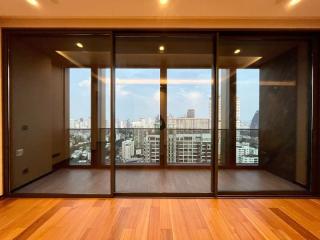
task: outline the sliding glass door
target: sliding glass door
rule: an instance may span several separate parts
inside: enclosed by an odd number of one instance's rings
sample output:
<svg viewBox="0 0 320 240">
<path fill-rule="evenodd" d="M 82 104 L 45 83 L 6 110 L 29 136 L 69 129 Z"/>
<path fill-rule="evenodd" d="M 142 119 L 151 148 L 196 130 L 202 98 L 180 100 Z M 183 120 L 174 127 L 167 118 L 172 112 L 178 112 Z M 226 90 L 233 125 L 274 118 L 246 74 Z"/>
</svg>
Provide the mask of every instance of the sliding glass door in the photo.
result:
<svg viewBox="0 0 320 240">
<path fill-rule="evenodd" d="M 308 152 L 310 141 L 310 103 L 311 95 L 310 88 L 311 84 L 309 46 L 308 41 L 284 38 L 261 38 L 257 39 L 253 37 L 221 36 L 220 41 L 218 62 L 219 74 L 219 161 L 220 165 L 219 174 L 219 191 L 223 193 L 231 193 L 244 192 L 248 194 L 257 193 L 301 193 L 309 191 L 309 182 L 308 169 L 310 158 Z"/>
<path fill-rule="evenodd" d="M 116 36 L 116 67 L 115 71 L 116 99 L 116 192 L 123 193 L 211 193 L 212 150 L 211 124 L 212 51 L 213 39 L 210 35 L 193 36 L 189 35 L 152 35 L 148 36 L 126 35 Z"/>
<path fill-rule="evenodd" d="M 110 168 L 110 153 L 109 135 L 110 129 L 110 94 L 111 34 L 72 34 L 53 32 L 49 31 L 40 35 L 36 33 L 13 33 L 10 37 L 10 86 L 12 86 L 10 94 L 10 112 L 12 128 L 10 147 L 10 191 L 19 194 L 46 194 L 107 195 L 111 193 Z"/>
<path fill-rule="evenodd" d="M 222 32 L 219 37 L 213 32 L 121 32 L 110 33 L 89 31 L 68 33 L 35 30 L 29 33 L 17 31 L 8 34 L 8 71 L 8 113 L 9 175 L 8 185 L 11 193 L 28 194 L 59 194 L 94 195 L 214 196 L 226 194 L 306 194 L 310 189 L 311 181 L 310 170 L 313 142 L 311 131 L 314 116 L 312 86 L 310 43 L 306 38 L 293 36 L 261 36 L 251 33 L 238 34 Z"/>
<path fill-rule="evenodd" d="M 91 166 L 91 98 L 91 68 L 67 68 L 66 71 L 68 77 L 69 85 L 69 121 L 70 149 L 70 157 L 69 164 L 72 166 L 78 165 L 79 166 Z"/>
</svg>

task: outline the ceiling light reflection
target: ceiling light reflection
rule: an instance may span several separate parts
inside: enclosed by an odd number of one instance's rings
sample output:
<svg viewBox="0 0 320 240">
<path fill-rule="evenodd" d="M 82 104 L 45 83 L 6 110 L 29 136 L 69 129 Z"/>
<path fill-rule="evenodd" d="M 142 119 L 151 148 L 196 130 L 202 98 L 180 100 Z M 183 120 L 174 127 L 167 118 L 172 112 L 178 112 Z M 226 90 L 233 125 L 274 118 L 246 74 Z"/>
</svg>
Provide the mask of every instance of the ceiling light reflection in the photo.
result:
<svg viewBox="0 0 320 240">
<path fill-rule="evenodd" d="M 169 0 L 160 0 L 160 4 L 162 5 L 166 5 L 167 4 Z"/>
<path fill-rule="evenodd" d="M 289 7 L 292 7 L 296 5 L 302 1 L 300 0 L 290 0 L 288 4 Z"/>
<path fill-rule="evenodd" d="M 39 2 L 36 0 L 26 0 L 29 4 L 35 7 L 39 7 Z"/>
</svg>

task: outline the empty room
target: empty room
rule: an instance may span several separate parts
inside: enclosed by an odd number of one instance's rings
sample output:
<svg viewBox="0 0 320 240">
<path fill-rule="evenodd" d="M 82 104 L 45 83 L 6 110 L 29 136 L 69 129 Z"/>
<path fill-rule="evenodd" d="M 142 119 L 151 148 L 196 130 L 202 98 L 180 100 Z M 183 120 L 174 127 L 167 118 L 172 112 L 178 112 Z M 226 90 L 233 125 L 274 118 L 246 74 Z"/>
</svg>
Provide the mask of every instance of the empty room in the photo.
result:
<svg viewBox="0 0 320 240">
<path fill-rule="evenodd" d="M 226 1 L 166 0 L 134 1 L 0 0 L 1 62 L 1 118 L 0 239 L 259 239 L 320 239 L 320 11 L 320 2 L 313 0 L 278 0 L 261 2 L 253 0 Z"/>
</svg>

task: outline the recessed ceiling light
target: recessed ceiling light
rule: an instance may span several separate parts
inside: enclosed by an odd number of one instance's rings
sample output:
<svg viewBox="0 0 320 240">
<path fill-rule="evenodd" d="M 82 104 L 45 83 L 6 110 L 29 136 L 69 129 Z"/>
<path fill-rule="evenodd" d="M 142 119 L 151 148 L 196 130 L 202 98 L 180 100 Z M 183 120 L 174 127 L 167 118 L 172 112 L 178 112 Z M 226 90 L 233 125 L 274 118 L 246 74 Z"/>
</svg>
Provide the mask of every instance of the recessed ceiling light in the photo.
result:
<svg viewBox="0 0 320 240">
<path fill-rule="evenodd" d="M 169 0 L 159 0 L 161 5 L 166 5 L 167 4 Z"/>
<path fill-rule="evenodd" d="M 26 0 L 29 4 L 35 7 L 38 7 L 39 6 L 39 2 L 36 0 Z"/>
<path fill-rule="evenodd" d="M 296 5 L 302 1 L 300 0 L 290 0 L 288 4 L 289 7 L 292 7 Z"/>
<path fill-rule="evenodd" d="M 238 54 L 242 51 L 240 49 L 236 49 L 234 52 L 234 54 Z"/>
<path fill-rule="evenodd" d="M 77 42 L 76 45 L 77 47 L 82 48 L 84 47 L 82 43 L 81 42 Z"/>
<path fill-rule="evenodd" d="M 159 51 L 162 52 L 164 52 L 165 48 L 163 45 L 160 45 L 159 47 Z"/>
</svg>

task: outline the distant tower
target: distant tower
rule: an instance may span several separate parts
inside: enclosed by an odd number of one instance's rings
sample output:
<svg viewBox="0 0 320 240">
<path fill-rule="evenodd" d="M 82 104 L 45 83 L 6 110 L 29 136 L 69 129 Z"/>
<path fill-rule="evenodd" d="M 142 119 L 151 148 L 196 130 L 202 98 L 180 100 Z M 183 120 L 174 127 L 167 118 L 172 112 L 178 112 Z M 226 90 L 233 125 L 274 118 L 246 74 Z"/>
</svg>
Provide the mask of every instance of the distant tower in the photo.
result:
<svg viewBox="0 0 320 240">
<path fill-rule="evenodd" d="M 212 109 L 211 96 L 209 99 L 208 112 L 209 116 L 208 114 L 209 118 L 211 118 L 211 109 Z"/>
<path fill-rule="evenodd" d="M 251 121 L 250 128 L 251 129 L 259 129 L 259 110 L 257 110 L 254 115 Z"/>
<path fill-rule="evenodd" d="M 187 112 L 187 118 L 195 118 L 195 109 L 188 109 Z"/>
<path fill-rule="evenodd" d="M 240 99 L 238 96 L 236 99 L 236 128 L 240 128 L 241 127 L 240 124 L 241 126 L 240 115 Z"/>
</svg>

